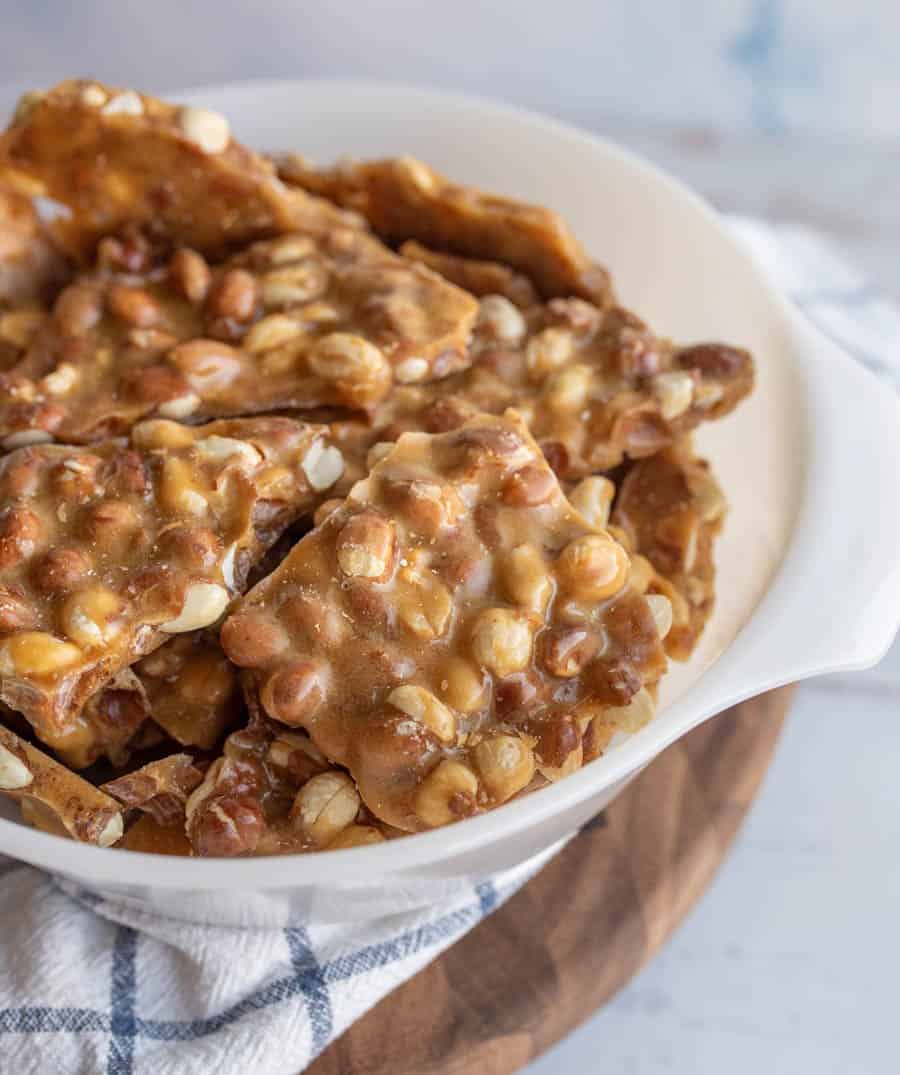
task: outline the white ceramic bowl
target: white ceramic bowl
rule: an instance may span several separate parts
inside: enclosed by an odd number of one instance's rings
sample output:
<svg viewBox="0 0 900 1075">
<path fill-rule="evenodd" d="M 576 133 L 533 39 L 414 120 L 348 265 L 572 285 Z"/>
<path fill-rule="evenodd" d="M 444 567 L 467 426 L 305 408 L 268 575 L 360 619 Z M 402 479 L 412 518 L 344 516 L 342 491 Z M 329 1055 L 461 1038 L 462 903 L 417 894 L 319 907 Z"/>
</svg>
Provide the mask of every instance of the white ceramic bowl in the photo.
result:
<svg viewBox="0 0 900 1075">
<path fill-rule="evenodd" d="M 704 430 L 699 443 L 712 459 L 732 505 L 718 554 L 718 606 L 697 654 L 667 678 L 658 718 L 626 743 L 555 786 L 448 828 L 373 847 L 305 856 L 232 860 L 175 859 L 79 845 L 0 818 L 0 851 L 58 872 L 84 885 L 191 920 L 280 925 L 299 917 L 368 918 L 439 900 L 464 877 L 476 877 L 522 861 L 571 834 L 667 745 L 710 716 L 765 689 L 820 673 L 868 666 L 882 657 L 900 622 L 900 406 L 894 396 L 789 308 L 712 211 L 678 183 L 618 147 L 547 119 L 475 99 L 416 89 L 329 82 L 226 85 L 180 96 L 229 114 L 236 135 L 260 149 L 295 149 L 324 162 L 346 153 L 363 157 L 411 153 L 462 181 L 560 209 L 591 252 L 612 270 L 621 297 L 660 331 L 683 341 L 719 338 L 750 348 L 758 359 L 758 389 L 736 414 Z"/>
</svg>

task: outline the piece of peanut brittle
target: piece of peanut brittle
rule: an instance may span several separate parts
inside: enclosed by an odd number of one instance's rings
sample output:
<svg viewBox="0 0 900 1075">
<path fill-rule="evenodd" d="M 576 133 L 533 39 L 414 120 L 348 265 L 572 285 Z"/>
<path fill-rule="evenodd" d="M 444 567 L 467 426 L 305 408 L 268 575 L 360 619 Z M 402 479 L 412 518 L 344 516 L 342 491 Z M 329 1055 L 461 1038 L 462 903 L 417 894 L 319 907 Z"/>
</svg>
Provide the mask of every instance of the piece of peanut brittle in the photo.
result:
<svg viewBox="0 0 900 1075">
<path fill-rule="evenodd" d="M 46 831 L 61 832 L 77 840 L 105 847 L 115 843 L 123 834 L 123 822 L 119 804 L 112 798 L 66 768 L 8 729 L 0 726 L 0 793 L 19 801 L 26 819 Z"/>
<path fill-rule="evenodd" d="M 0 137 L 0 180 L 27 195 L 48 197 L 66 208 L 53 222 L 53 234 L 64 251 L 83 261 L 90 258 L 99 240 L 131 226 L 144 229 L 163 242 L 174 242 L 217 256 L 237 244 L 298 228 L 322 234 L 336 227 L 361 227 L 359 219 L 318 198 L 284 186 L 270 164 L 232 138 L 226 117 L 202 108 L 174 106 L 151 96 L 83 80 L 70 80 L 44 93 L 27 93 L 21 100 L 9 129 Z"/>
<path fill-rule="evenodd" d="M 447 435 L 404 435 L 317 527 L 299 542 L 279 568 L 245 597 L 222 628 L 222 645 L 233 662 L 249 670 L 259 704 L 271 719 L 304 728 L 328 759 L 350 770 L 365 804 L 379 819 L 408 832 L 438 826 L 501 803 L 540 779 L 553 779 L 581 763 L 585 731 L 613 711 L 625 722 L 650 719 L 653 707 L 649 691 L 666 666 L 658 624 L 664 619 L 665 598 L 649 601 L 631 588 L 628 554 L 605 530 L 593 527 L 568 504 L 538 447 L 512 411 L 503 417 L 479 417 Z"/>
<path fill-rule="evenodd" d="M 129 442 L 111 441 L 85 448 L 41 444 L 14 451 L 0 461 L 0 699 L 26 716 L 39 735 L 57 744 L 81 724 L 83 704 L 123 669 L 173 635 L 213 625 L 245 586 L 249 569 L 297 517 L 312 510 L 341 472 L 340 454 L 327 444 L 322 427 L 276 417 L 223 421 L 196 428 L 156 419 L 136 426 Z"/>
<path fill-rule="evenodd" d="M 643 560 L 647 592 L 666 595 L 672 607 L 673 623 L 665 641 L 668 654 L 677 660 L 686 660 L 693 650 L 713 609 L 715 594 L 714 542 L 722 527 L 727 504 L 707 462 L 699 458 L 684 444 L 678 444 L 650 458 L 629 464 L 621 477 L 611 519 L 629 550 Z"/>
<path fill-rule="evenodd" d="M 325 169 L 316 169 L 297 154 L 288 154 L 278 159 L 279 174 L 287 183 L 329 199 L 364 216 L 379 235 L 396 244 L 412 239 L 438 251 L 504 263 L 529 277 L 544 297 L 577 296 L 605 305 L 611 300 L 612 290 L 607 270 L 592 262 L 559 215 L 551 210 L 453 183 L 421 161 L 409 157 L 365 162 L 346 161 Z"/>
<path fill-rule="evenodd" d="M 478 413 L 499 414 L 511 406 L 520 413 L 560 480 L 572 480 L 613 469 L 625 460 L 652 456 L 704 422 L 726 416 L 753 389 L 755 364 L 747 351 L 718 342 L 679 346 L 655 335 L 638 317 L 617 306 L 603 311 L 579 299 L 556 299 L 523 312 L 502 295 L 482 297 L 472 345 L 473 363 L 469 369 L 435 384 L 400 386 L 365 420 L 343 418 L 333 423 L 332 432 L 346 454 L 348 479 L 365 473 L 369 452 L 380 442 L 391 442 L 404 431 L 440 432 L 455 428 Z"/>
<path fill-rule="evenodd" d="M 125 433 L 141 418 L 154 415 L 192 421 L 278 410 L 336 406 L 367 410 L 388 396 L 395 382 L 424 382 L 460 370 L 469 363 L 468 342 L 477 311 L 475 299 L 429 270 L 394 254 L 372 236 L 343 229 L 319 241 L 300 233 L 257 243 L 222 263 L 212 266 L 195 251 L 180 247 L 166 264 L 159 264 L 141 244 L 107 246 L 104 265 L 75 279 L 58 297 L 51 315 L 36 325 L 23 355 L 0 376 L 0 442 L 9 447 L 32 434 L 80 444 Z"/>
<path fill-rule="evenodd" d="M 135 770 L 124 774 L 104 784 L 101 789 L 129 809 L 136 809 L 148 814 L 161 826 L 169 826 L 183 821 L 186 801 L 191 793 L 203 780 L 203 772 L 195 764 L 190 754 L 178 753 L 150 762 Z"/>
</svg>

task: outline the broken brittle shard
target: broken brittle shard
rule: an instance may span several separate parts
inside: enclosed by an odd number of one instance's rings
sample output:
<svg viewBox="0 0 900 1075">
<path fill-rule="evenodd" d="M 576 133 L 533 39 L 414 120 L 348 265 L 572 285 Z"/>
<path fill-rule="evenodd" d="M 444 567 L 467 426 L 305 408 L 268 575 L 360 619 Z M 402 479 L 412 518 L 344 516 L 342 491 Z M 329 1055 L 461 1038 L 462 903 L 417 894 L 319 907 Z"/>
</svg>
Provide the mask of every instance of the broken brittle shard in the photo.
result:
<svg viewBox="0 0 900 1075">
<path fill-rule="evenodd" d="M 232 137 L 226 118 L 203 108 L 174 106 L 151 96 L 83 80 L 61 82 L 46 93 L 32 92 L 22 97 L 10 126 L 0 139 L 0 182 L 31 197 L 40 196 L 59 204 L 51 229 L 62 251 L 81 261 L 91 258 L 99 240 L 128 228 L 144 229 L 158 242 L 183 244 L 218 257 L 232 247 L 261 237 L 303 228 L 320 234 L 334 227 L 360 227 L 358 219 L 315 197 L 285 187 L 267 162 Z"/>
<path fill-rule="evenodd" d="M 0 699 L 26 716 L 39 735 L 51 742 L 92 734 L 82 710 L 87 700 L 122 670 L 173 635 L 210 626 L 222 617 L 231 599 L 244 589 L 248 572 L 290 523 L 313 508 L 341 472 L 340 454 L 326 443 L 323 429 L 286 418 L 256 418 L 219 422 L 191 428 L 161 419 L 136 426 L 128 442 L 110 441 L 87 448 L 40 444 L 12 452 L 0 462 L 0 583 Z"/>
<path fill-rule="evenodd" d="M 515 412 L 501 417 L 479 417 L 446 435 L 405 434 L 318 527 L 299 542 L 278 569 L 246 595 L 222 628 L 222 645 L 233 662 L 250 670 L 258 703 L 271 720 L 303 728 L 328 759 L 349 769 L 365 805 L 381 820 L 407 832 L 438 826 L 505 801 L 539 778 L 552 779 L 582 763 L 585 736 L 597 717 L 605 726 L 649 719 L 653 706 L 648 691 L 667 667 L 654 607 L 630 586 L 630 557 L 606 530 L 594 527 L 569 505 L 540 450 Z"/>
</svg>

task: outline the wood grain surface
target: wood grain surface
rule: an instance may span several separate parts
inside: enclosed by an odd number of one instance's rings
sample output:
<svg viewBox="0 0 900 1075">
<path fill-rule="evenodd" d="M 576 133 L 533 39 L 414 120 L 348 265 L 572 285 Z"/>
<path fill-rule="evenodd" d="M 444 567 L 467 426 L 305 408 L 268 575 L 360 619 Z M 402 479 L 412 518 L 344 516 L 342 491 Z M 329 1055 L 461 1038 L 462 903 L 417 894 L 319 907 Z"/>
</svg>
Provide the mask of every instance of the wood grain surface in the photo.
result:
<svg viewBox="0 0 900 1075">
<path fill-rule="evenodd" d="M 757 792 L 772 757 L 793 689 L 785 688 L 737 706 L 670 747 L 516 896 L 436 961 L 383 1000 L 322 1054 L 307 1072 L 320 1075 L 510 1075 L 575 1028 L 626 983 L 661 946 L 707 886 L 725 854 Z"/>
</svg>

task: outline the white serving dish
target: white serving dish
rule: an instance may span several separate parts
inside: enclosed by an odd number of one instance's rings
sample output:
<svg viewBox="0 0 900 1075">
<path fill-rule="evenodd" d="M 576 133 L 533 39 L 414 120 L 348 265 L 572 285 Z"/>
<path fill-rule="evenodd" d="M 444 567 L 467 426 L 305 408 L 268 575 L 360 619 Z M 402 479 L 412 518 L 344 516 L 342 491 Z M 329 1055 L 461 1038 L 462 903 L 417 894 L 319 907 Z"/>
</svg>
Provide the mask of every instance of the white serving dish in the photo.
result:
<svg viewBox="0 0 900 1075">
<path fill-rule="evenodd" d="M 660 331 L 683 341 L 719 338 L 751 348 L 758 360 L 758 390 L 735 414 L 703 431 L 699 444 L 711 457 L 732 504 L 718 556 L 720 598 L 698 653 L 666 679 L 659 717 L 627 742 L 566 780 L 487 814 L 441 830 L 373 847 L 313 855 L 235 860 L 176 859 L 86 846 L 37 832 L 14 820 L 0 819 L 0 852 L 60 873 L 80 884 L 184 919 L 258 925 L 309 919 L 369 918 L 444 899 L 461 881 L 514 865 L 562 840 L 590 818 L 660 751 L 699 723 L 742 699 L 778 685 L 826 672 L 868 666 L 883 656 L 900 623 L 900 405 L 894 395 L 814 329 L 783 301 L 716 215 L 697 197 L 656 169 L 614 145 L 536 115 L 462 96 L 399 87 L 330 82 L 271 82 L 217 87 L 179 96 L 227 113 L 238 137 L 261 149 L 295 149 L 324 162 L 346 153 L 363 157 L 412 153 L 462 181 L 560 209 L 591 252 L 612 270 L 621 297 Z"/>
</svg>

